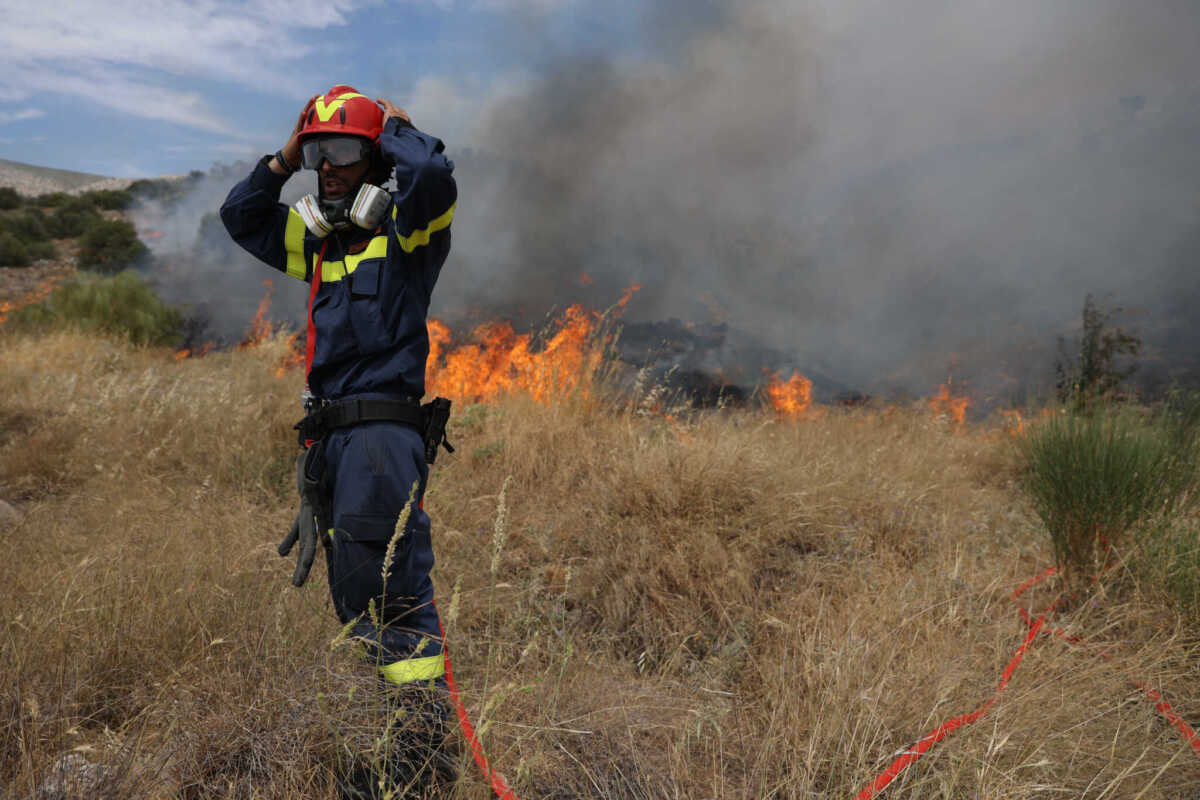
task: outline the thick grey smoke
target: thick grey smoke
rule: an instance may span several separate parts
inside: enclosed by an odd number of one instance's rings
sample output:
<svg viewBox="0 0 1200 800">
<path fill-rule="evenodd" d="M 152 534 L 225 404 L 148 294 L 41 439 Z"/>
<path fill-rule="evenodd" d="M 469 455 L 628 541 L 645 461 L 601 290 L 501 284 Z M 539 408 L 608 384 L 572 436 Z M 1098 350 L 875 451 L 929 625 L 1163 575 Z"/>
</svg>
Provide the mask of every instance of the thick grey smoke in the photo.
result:
<svg viewBox="0 0 1200 800">
<path fill-rule="evenodd" d="M 536 17 L 523 17 L 497 35 L 495 45 L 537 55 L 527 72 L 491 83 L 442 78 L 414 87 L 382 82 L 381 91 L 413 110 L 417 124 L 448 141 L 461 196 L 452 252 L 435 297 L 434 313 L 454 319 L 506 316 L 531 324 L 575 301 L 604 306 L 634 281 L 644 285 L 625 315 L 632 324 L 679 318 L 704 334 L 682 365 L 753 384 L 763 368 L 798 369 L 820 379 L 817 387 L 928 393 L 950 373 L 997 403 L 1050 380 L 1056 335 L 1071 333 L 1087 292 L 1142 312 L 1137 329 L 1162 355 L 1158 376 L 1195 378 L 1200 361 L 1200 324 L 1192 321 L 1200 277 L 1200 6 L 1191 0 L 1057 0 L 905 0 L 655 0 L 638 4 L 642 59 L 557 42 Z M 247 277 L 270 274 L 239 262 L 218 302 L 248 293 L 247 320 L 260 296 Z M 195 197 L 196 214 L 214 210 L 239 174 L 222 176 Z M 303 309 L 303 298 L 277 296 L 277 308 Z"/>
<path fill-rule="evenodd" d="M 298 331 L 304 322 L 308 285 L 274 270 L 243 251 L 230 238 L 216 213 L 232 186 L 248 174 L 253 164 L 245 162 L 231 166 L 215 167 L 203 176 L 195 175 L 189 179 L 181 197 L 142 198 L 133 212 L 137 227 L 155 255 L 149 278 L 160 296 L 169 303 L 182 306 L 193 322 L 191 347 L 209 343 L 225 347 L 239 342 L 244 336 L 266 292 L 271 291 L 268 319 L 274 323 L 285 323 Z M 317 189 L 314 174 L 305 171 L 286 183 L 281 199 L 288 204 Z M 263 281 L 272 282 L 268 290 Z"/>
<path fill-rule="evenodd" d="M 652 43 L 661 29 L 661 61 L 633 63 L 543 46 L 538 75 L 483 110 L 473 134 L 482 150 L 459 159 L 460 206 L 454 249 L 438 293 L 442 304 L 539 314 L 587 296 L 578 275 L 588 273 L 595 298 L 611 298 L 634 280 L 645 285 L 626 318 L 728 322 L 730 337 L 769 346 L 774 367 L 799 367 L 860 388 L 929 391 L 950 372 L 999 397 L 1049 380 L 1056 335 L 1070 332 L 1087 292 L 1145 311 L 1139 331 L 1178 363 L 1200 348 L 1187 314 L 1200 280 L 1192 277 L 1200 247 L 1200 6 L 1180 0 L 1089 0 L 984 2 L 841 0 L 730 2 L 710 4 L 694 26 L 686 2 L 646 3 L 646 18 L 673 22 L 645 32 Z"/>
</svg>

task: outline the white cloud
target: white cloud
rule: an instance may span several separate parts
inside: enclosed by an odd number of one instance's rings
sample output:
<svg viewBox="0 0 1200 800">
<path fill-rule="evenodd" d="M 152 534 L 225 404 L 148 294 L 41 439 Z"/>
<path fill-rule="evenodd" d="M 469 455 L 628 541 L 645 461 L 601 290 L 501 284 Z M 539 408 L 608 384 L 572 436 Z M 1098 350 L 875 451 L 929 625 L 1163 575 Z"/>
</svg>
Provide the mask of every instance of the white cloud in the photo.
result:
<svg viewBox="0 0 1200 800">
<path fill-rule="evenodd" d="M 262 90 L 300 96 L 304 93 L 293 65 L 311 50 L 311 32 L 347 24 L 350 14 L 381 0 L 249 0 L 240 3 L 223 0 L 135 0 L 126 3 L 92 2 L 30 4 L 0 27 L 0 102 L 18 102 L 49 93 L 64 94 L 146 118 L 169 121 L 203 130 L 228 132 L 229 126 L 204 98 L 194 92 L 173 88 L 174 79 L 215 80 Z"/>
<path fill-rule="evenodd" d="M 26 108 L 10 114 L 0 114 L 0 124 L 6 124 L 34 119 L 42 117 L 46 115 L 46 111 L 35 108 Z"/>
</svg>

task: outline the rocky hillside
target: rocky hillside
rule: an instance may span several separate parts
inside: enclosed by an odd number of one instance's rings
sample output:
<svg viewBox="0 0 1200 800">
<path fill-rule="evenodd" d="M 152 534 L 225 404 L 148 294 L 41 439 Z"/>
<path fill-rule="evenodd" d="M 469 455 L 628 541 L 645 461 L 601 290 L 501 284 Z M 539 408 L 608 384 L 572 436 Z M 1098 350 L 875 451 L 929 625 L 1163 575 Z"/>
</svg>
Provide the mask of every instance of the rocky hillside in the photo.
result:
<svg viewBox="0 0 1200 800">
<path fill-rule="evenodd" d="M 66 192 L 74 194 L 94 190 L 127 188 L 134 179 L 116 178 L 44 167 L 0 159 L 0 187 L 10 187 L 25 195 L 35 195 L 53 192 Z"/>
</svg>

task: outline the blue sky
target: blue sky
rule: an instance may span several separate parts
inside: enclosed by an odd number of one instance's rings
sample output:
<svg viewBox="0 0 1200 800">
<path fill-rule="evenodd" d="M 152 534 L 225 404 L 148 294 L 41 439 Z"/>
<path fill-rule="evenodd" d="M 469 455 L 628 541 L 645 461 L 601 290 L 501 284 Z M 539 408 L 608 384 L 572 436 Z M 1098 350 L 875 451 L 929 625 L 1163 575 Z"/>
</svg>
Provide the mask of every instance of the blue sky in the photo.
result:
<svg viewBox="0 0 1200 800">
<path fill-rule="evenodd" d="M 518 82 L 543 56 L 561 47 L 618 47 L 630 54 L 638 47 L 629 27 L 637 15 L 619 13 L 637 6 L 629 0 L 588 6 L 572 0 L 451 0 L 387 2 L 376 0 L 135 0 L 125 3 L 74 1 L 25 5 L 7 14 L 0 32 L 0 158 L 99 174 L 132 177 L 185 172 L 270 152 L 282 144 L 303 101 L 337 83 L 348 83 L 373 96 L 385 96 L 410 111 L 417 123 L 457 145 L 470 144 L 472 110 L 499 86 Z M 537 48 L 523 47 L 534 37 L 540 42 Z"/>
</svg>

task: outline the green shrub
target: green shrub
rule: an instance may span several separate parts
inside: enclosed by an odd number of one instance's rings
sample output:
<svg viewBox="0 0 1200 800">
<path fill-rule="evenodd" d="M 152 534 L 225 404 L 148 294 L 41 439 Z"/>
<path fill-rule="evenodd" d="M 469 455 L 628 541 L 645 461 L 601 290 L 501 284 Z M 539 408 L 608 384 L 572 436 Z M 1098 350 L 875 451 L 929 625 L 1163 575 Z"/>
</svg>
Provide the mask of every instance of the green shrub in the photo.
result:
<svg viewBox="0 0 1200 800">
<path fill-rule="evenodd" d="M 69 202 L 73 197 L 65 192 L 58 191 L 39 195 L 32 200 L 36 205 L 43 208 L 60 206 Z"/>
<path fill-rule="evenodd" d="M 26 209 L 20 212 L 3 216 L 2 228 L 26 242 L 34 241 L 39 242 L 46 241 L 51 238 L 49 227 L 45 216 L 40 209 L 35 207 Z"/>
<path fill-rule="evenodd" d="M 33 257 L 26 245 L 10 231 L 0 232 L 0 266 L 16 267 L 29 265 L 32 261 Z"/>
<path fill-rule="evenodd" d="M 101 219 L 88 228 L 81 238 L 78 264 L 80 268 L 108 274 L 112 274 L 131 266 L 144 262 L 149 255 L 149 251 L 139 239 L 133 225 L 125 220 L 111 220 Z"/>
<path fill-rule="evenodd" d="M 0 187 L 0 210 L 10 210 L 15 209 L 21 206 L 23 202 L 21 195 L 13 188 L 9 187 Z"/>
<path fill-rule="evenodd" d="M 11 312 L 9 323 L 15 328 L 36 328 L 71 326 L 86 331 L 122 336 L 134 344 L 145 345 L 177 346 L 181 340 L 180 327 L 183 319 L 180 311 L 163 303 L 153 291 L 135 272 L 127 270 L 111 277 L 80 276 L 64 284 L 40 303 Z"/>
<path fill-rule="evenodd" d="M 82 194 L 81 198 L 91 205 L 106 210 L 122 210 L 127 208 L 133 203 L 133 198 L 128 190 L 94 190 Z"/>
<path fill-rule="evenodd" d="M 94 225 L 101 221 L 102 217 L 95 207 L 79 198 L 71 198 L 53 207 L 55 209 L 45 216 L 47 230 L 55 238 L 73 238 L 83 235 Z"/>
<path fill-rule="evenodd" d="M 1129 533 L 1138 526 L 1161 524 L 1194 503 L 1198 482 L 1196 451 L 1197 403 L 1192 399 L 1175 400 L 1156 415 L 1132 408 L 1095 409 L 1092 413 L 1060 413 L 1034 427 L 1019 443 L 1026 469 L 1026 489 L 1051 538 L 1057 563 L 1067 574 L 1090 579 L 1109 562 L 1113 552 L 1125 549 Z"/>
<path fill-rule="evenodd" d="M 28 209 L 22 212 L 0 215 L 0 266 L 24 266 L 38 259 L 49 258 L 54 255 L 54 250 L 44 218 L 38 209 Z"/>
<path fill-rule="evenodd" d="M 156 202 L 171 203 L 179 199 L 183 193 L 183 187 L 181 182 L 176 180 L 156 179 L 139 179 L 130 184 L 127 191 L 133 201 L 142 202 Z"/>
</svg>

